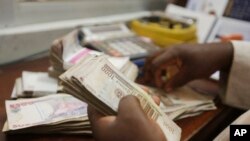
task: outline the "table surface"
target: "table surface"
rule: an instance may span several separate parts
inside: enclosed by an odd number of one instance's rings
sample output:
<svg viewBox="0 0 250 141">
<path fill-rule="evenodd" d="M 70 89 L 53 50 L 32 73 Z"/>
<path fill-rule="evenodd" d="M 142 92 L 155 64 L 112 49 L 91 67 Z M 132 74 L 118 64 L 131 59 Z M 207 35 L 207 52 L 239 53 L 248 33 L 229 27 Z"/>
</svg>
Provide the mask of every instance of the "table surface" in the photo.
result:
<svg viewBox="0 0 250 141">
<path fill-rule="evenodd" d="M 211 134 L 215 134 L 213 129 L 218 129 L 218 123 L 220 124 L 225 122 L 225 119 L 229 120 L 228 115 L 235 113 L 235 109 L 222 105 L 220 102 L 217 105 L 218 109 L 216 110 L 205 112 L 198 116 L 183 119 L 175 122 L 182 128 L 182 140 L 200 140 L 199 138 L 207 137 L 211 137 L 210 133 Z M 24 70 L 33 71 L 46 71 L 49 65 L 49 61 L 48 57 L 44 57 L 38 59 L 19 62 L 13 64 L 7 65 L 0 67 L 0 129 L 2 129 L 3 125 L 6 120 L 5 104 L 4 103 L 5 100 L 10 98 L 10 95 L 16 78 L 21 76 L 21 72 Z M 95 141 L 91 136 L 77 135 L 63 135 L 59 134 L 43 135 L 25 134 L 20 135 L 5 135 L 1 130 L 0 134 L 0 141 L 17 141 L 15 140 L 23 141 L 21 140 L 30 141 L 61 141 Z M 200 88 L 204 88 L 208 90 L 212 93 L 218 91 L 218 87 L 214 83 L 206 82 L 202 83 L 198 82 Z M 228 122 L 236 118 L 236 114 L 232 119 Z M 196 86 L 195 81 L 192 85 Z M 220 125 L 220 128 L 225 128 Z M 225 125 L 226 127 L 226 122 Z"/>
</svg>

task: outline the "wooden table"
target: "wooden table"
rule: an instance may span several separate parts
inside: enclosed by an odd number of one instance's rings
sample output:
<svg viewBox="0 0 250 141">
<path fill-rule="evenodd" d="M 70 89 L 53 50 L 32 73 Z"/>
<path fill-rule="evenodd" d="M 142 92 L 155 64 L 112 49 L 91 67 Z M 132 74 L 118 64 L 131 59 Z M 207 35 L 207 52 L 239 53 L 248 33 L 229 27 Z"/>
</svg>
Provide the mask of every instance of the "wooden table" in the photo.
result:
<svg viewBox="0 0 250 141">
<path fill-rule="evenodd" d="M 218 102 L 218 109 L 216 110 L 205 112 L 198 116 L 187 118 L 177 121 L 177 123 L 182 129 L 182 140 L 200 140 L 204 141 L 206 140 L 210 140 L 216 136 L 220 131 L 240 114 L 243 112 L 223 105 Z M 12 64 L 0 67 L 0 128 L 2 129 L 3 125 L 6 120 L 5 104 L 4 103 L 5 100 L 10 98 L 10 95 L 12 91 L 14 84 L 16 78 L 21 76 L 21 72 L 24 70 L 33 71 L 47 71 L 49 64 L 48 57 L 32 60 L 19 62 Z M 17 135 L 6 135 L 1 132 L 0 135 L 0 141 L 60 141 L 92 141 L 94 140 L 91 136 L 75 135 L 42 135 L 27 134 Z M 213 92 L 218 91 L 218 87 L 213 83 L 209 82 L 201 83 L 199 82 L 202 88 L 207 88 Z"/>
</svg>

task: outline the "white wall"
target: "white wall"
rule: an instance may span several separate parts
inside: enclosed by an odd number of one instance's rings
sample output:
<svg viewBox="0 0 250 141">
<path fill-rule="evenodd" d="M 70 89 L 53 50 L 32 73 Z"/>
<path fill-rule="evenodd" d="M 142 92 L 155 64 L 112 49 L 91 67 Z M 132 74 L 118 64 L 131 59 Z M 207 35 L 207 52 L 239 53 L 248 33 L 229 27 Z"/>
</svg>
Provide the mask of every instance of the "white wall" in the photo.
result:
<svg viewBox="0 0 250 141">
<path fill-rule="evenodd" d="M 164 9 L 166 4 L 166 0 L 56 0 L 50 1 L 50 0 L 43 2 L 18 2 L 18 0 L 0 0 L 0 1 L 10 1 L 14 2 L 13 7 L 14 5 L 14 22 L 8 25 L 11 26 L 16 26 L 26 24 L 30 24 L 56 21 L 74 19 L 81 18 L 85 18 L 109 15 L 114 14 L 119 14 L 131 12 L 135 12 L 147 10 Z"/>
<path fill-rule="evenodd" d="M 124 15 L 119 17 L 119 14 L 130 13 L 148 10 L 163 10 L 166 4 L 166 0 L 76 0 L 64 1 L 63 3 L 57 2 L 28 2 L 11 4 L 12 1 L 16 2 L 16 0 L 0 0 L 0 21 L 3 21 L 4 21 L 4 25 L 0 22 L 0 65 L 21 59 L 28 56 L 44 51 L 48 50 L 52 41 L 57 38 L 67 33 L 72 30 L 75 26 L 84 24 L 90 21 L 96 21 L 91 17 L 96 17 L 110 15 L 117 15 L 116 18 L 121 19 Z M 6 11 L 5 5 L 13 6 L 13 9 L 3 15 L 2 10 Z M 107 17 L 99 18 L 103 20 L 102 21 L 113 17 Z M 127 14 L 132 17 L 136 14 Z M 76 3 L 72 3 L 69 1 L 76 1 Z M 91 18 L 91 19 L 86 20 L 86 18 Z"/>
<path fill-rule="evenodd" d="M 12 0 L 0 0 L 0 29 L 13 22 L 14 16 L 14 12 L 13 10 L 14 4 Z"/>
<path fill-rule="evenodd" d="M 66 34 L 72 30 L 77 26 L 82 25 L 87 25 L 99 23 L 108 23 L 112 21 L 122 21 L 136 18 L 144 16 L 149 15 L 150 12 L 135 12 L 137 13 L 122 14 L 107 16 L 95 18 L 72 20 L 63 21 L 29 25 L 16 27 L 1 29 L 0 32 L 0 65 L 3 64 L 12 62 L 40 52 L 43 52 L 49 49 L 51 44 L 53 40 Z"/>
</svg>

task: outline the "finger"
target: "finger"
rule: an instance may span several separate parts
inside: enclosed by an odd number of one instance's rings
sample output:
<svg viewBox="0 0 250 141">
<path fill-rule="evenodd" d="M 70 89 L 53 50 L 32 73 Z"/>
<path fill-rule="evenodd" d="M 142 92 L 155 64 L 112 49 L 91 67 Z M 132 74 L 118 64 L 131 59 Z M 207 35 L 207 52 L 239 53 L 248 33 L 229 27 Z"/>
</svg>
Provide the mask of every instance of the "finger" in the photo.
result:
<svg viewBox="0 0 250 141">
<path fill-rule="evenodd" d="M 162 87 L 164 82 L 163 83 L 162 74 L 164 71 L 164 69 L 159 69 L 154 71 L 154 75 L 152 77 L 154 81 L 154 84 L 157 86 L 155 87 L 161 88 Z"/>
<path fill-rule="evenodd" d="M 126 96 L 121 99 L 119 104 L 118 111 L 118 117 L 124 118 L 127 119 L 136 119 L 134 120 L 146 117 L 146 115 L 142 108 L 141 107 L 140 103 L 137 97 L 130 95 L 128 96 Z"/>
<path fill-rule="evenodd" d="M 90 105 L 88 105 L 88 110 L 87 108 L 88 112 L 88 116 L 91 123 L 95 123 L 93 122 L 97 121 L 103 117 L 105 117 L 105 115 L 104 115 L 95 109 Z"/>
<path fill-rule="evenodd" d="M 143 85 L 139 85 L 139 87 L 143 89 L 146 93 L 149 93 L 149 88 Z"/>
<path fill-rule="evenodd" d="M 191 73 L 188 73 L 185 69 L 181 69 L 180 71 L 167 81 L 167 82 L 164 87 L 164 89 L 168 92 L 173 90 L 174 89 L 184 85 L 190 81 L 191 79 Z"/>
<path fill-rule="evenodd" d="M 153 95 L 152 98 L 157 105 L 159 106 L 160 104 L 160 97 L 159 97 L 155 95 Z"/>
<path fill-rule="evenodd" d="M 92 107 L 93 106 L 88 105 L 88 115 L 90 122 L 92 126 L 92 127 L 97 128 L 101 126 L 103 126 L 109 124 L 115 120 L 114 118 L 116 117 L 112 116 L 106 116 L 98 111 Z"/>
<path fill-rule="evenodd" d="M 147 58 L 144 66 L 142 70 L 143 70 L 143 77 L 145 82 L 150 82 L 152 74 L 152 70 L 151 72 L 152 66 L 152 62 L 154 59 L 156 57 L 163 53 L 163 51 L 160 51 L 156 53 Z"/>
<path fill-rule="evenodd" d="M 153 60 L 152 59 L 152 63 L 154 71 L 158 70 L 162 68 L 166 68 L 169 65 L 171 65 L 177 62 L 175 61 L 180 58 L 179 57 L 177 51 L 176 51 L 173 49 L 169 49 L 167 50 L 162 54 L 157 57 Z"/>
<path fill-rule="evenodd" d="M 155 58 L 152 62 L 152 71 L 154 72 L 152 77 L 153 77 L 154 82 L 156 86 L 162 88 L 165 80 L 162 79 L 163 76 L 166 76 L 166 74 L 168 66 L 172 65 L 176 63 L 175 59 L 179 57 L 178 56 L 176 52 L 171 49 L 166 50 L 163 54 L 162 54 Z"/>
<path fill-rule="evenodd" d="M 151 95 L 150 93 L 150 91 L 148 87 L 141 85 L 139 85 L 145 92 L 149 94 L 149 96 L 150 94 L 155 103 L 158 105 L 160 105 L 160 97 L 156 95 Z"/>
<path fill-rule="evenodd" d="M 159 51 L 146 58 L 145 64 L 143 69 L 146 69 L 147 70 L 151 68 L 150 66 L 151 66 L 153 60 L 165 51 L 162 50 L 160 51 Z"/>
<path fill-rule="evenodd" d="M 109 134 L 113 127 L 110 125 L 113 125 L 115 123 L 116 117 L 114 116 L 106 116 L 94 109 L 93 107 L 89 106 L 88 107 L 88 114 L 91 125 L 91 126 L 95 140 L 102 140 L 102 138 L 106 136 L 110 136 Z"/>
<path fill-rule="evenodd" d="M 167 76 L 175 75 L 171 73 L 173 72 L 169 72 L 170 69 L 168 68 L 174 68 L 172 67 L 176 65 L 176 61 L 168 61 L 170 62 L 165 62 L 167 63 L 163 64 L 155 69 L 152 78 L 151 76 L 151 80 L 153 77 L 154 83 L 157 87 L 162 88 L 165 82 L 166 80 L 167 82 L 168 77 Z M 167 78 L 167 79 L 163 79 L 166 78 Z"/>
</svg>

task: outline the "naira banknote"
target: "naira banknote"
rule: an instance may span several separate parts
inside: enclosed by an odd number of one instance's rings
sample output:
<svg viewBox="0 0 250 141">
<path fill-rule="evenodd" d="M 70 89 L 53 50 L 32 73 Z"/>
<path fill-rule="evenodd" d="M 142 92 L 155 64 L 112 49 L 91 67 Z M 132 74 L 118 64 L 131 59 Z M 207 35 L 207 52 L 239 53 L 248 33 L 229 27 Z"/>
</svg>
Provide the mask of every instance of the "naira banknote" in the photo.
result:
<svg viewBox="0 0 250 141">
<path fill-rule="evenodd" d="M 74 92 L 71 94 L 83 100 L 105 114 L 113 114 L 117 113 L 118 105 L 121 98 L 127 95 L 133 95 L 138 98 L 143 109 L 148 116 L 150 118 L 156 122 L 162 130 L 165 136 L 168 141 L 175 141 L 180 140 L 181 134 L 181 129 L 170 119 L 166 115 L 155 103 L 149 95 L 136 84 L 132 81 L 128 79 L 108 61 L 107 56 L 102 55 L 100 56 L 88 56 L 82 60 L 77 64 L 60 76 L 60 78 L 63 82 L 62 84 L 66 90 L 70 90 Z"/>
<path fill-rule="evenodd" d="M 45 125 L 50 125 L 62 123 L 71 121 L 86 121 L 87 119 L 87 104 L 81 101 L 70 95 L 66 94 L 55 94 L 57 95 L 53 95 L 37 98 L 26 99 L 12 100 L 6 100 L 5 104 L 6 106 L 7 117 L 8 127 L 9 130 L 16 130 L 25 128 L 30 127 Z"/>
</svg>

